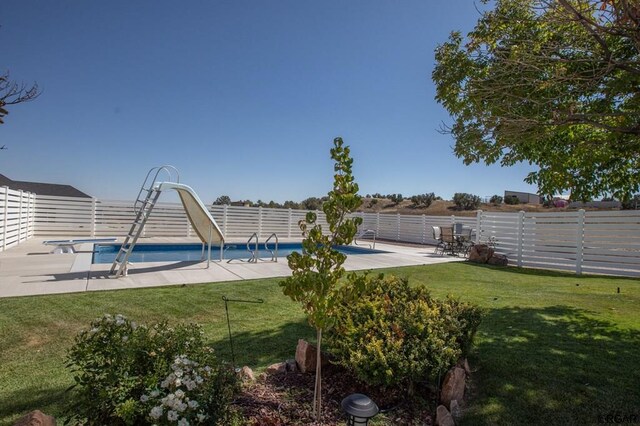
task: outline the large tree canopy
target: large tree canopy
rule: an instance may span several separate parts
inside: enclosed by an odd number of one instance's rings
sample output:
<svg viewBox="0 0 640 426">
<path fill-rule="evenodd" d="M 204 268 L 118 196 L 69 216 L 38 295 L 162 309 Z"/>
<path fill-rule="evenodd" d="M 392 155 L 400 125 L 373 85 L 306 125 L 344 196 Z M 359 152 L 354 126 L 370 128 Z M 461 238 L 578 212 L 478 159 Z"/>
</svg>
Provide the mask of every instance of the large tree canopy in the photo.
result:
<svg viewBox="0 0 640 426">
<path fill-rule="evenodd" d="M 483 161 L 488 164 L 498 162 L 506 166 L 525 161 L 538 166 L 524 181 L 538 184 L 541 194 L 549 195 L 570 190 L 574 199 L 590 199 L 606 193 L 624 199 L 640 188 L 640 2 L 636 0 L 495 0 L 493 8 L 482 14 L 474 29 L 464 38 L 460 32 L 452 32 L 448 41 L 437 48 L 433 79 L 437 87 L 436 99 L 448 110 L 454 120 L 453 124 L 444 126 L 443 130 L 452 134 L 456 141 L 454 151 L 466 164 Z"/>
</svg>

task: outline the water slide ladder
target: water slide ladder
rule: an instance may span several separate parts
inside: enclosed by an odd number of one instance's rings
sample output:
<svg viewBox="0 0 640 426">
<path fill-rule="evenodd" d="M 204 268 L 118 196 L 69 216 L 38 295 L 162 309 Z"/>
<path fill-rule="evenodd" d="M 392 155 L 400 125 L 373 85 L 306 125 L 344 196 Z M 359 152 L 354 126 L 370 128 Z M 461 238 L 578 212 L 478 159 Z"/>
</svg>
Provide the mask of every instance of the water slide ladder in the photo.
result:
<svg viewBox="0 0 640 426">
<path fill-rule="evenodd" d="M 161 189 L 155 185 L 159 175 L 163 172 L 169 174 L 169 180 L 173 181 L 175 172 L 175 182 L 179 184 L 179 174 L 176 168 L 172 166 L 165 165 L 150 169 L 145 178 L 134 204 L 135 220 L 133 221 L 125 239 L 118 252 L 110 270 L 110 275 L 115 275 L 116 278 L 127 275 L 127 268 L 128 260 L 135 245 L 139 238 L 142 234 L 146 223 L 161 193 Z"/>
</svg>

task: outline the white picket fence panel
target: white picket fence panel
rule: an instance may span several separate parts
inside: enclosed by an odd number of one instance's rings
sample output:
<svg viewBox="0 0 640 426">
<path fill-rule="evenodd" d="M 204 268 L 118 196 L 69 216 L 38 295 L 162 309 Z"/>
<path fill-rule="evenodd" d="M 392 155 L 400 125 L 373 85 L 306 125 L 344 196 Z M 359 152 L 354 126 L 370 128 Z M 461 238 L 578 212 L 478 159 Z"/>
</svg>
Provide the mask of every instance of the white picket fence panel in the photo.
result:
<svg viewBox="0 0 640 426">
<path fill-rule="evenodd" d="M 507 255 L 512 265 L 571 271 L 579 274 L 585 272 L 617 275 L 640 276 L 640 211 L 578 211 L 569 212 L 529 213 L 500 213 L 479 211 L 475 217 L 410 215 L 370 213 L 355 213 L 364 220 L 361 229 L 374 229 L 381 240 L 434 245 L 432 226 L 448 226 L 459 222 L 473 229 L 476 241 L 488 241 L 491 236 L 497 241 L 496 252 Z M 120 237 L 126 235 L 135 216 L 132 202 L 63 197 L 39 196 L 2 187 L 0 191 L 0 250 L 5 250 L 35 235 L 51 237 Z M 229 241 L 244 241 L 255 232 L 262 240 L 274 233 L 281 237 L 298 238 L 302 236 L 297 223 L 308 213 L 301 210 L 224 206 L 210 206 L 210 211 Z M 144 236 L 195 236 L 181 203 L 158 203 L 145 227 Z M 326 218 L 322 212 L 317 212 L 319 222 L 327 229 Z"/>
<path fill-rule="evenodd" d="M 118 201 L 47 196 L 38 196 L 36 200 L 35 235 L 41 236 L 94 237 L 121 237 L 127 234 L 135 217 L 132 201 Z M 286 209 L 274 209 L 258 207 L 210 206 L 209 210 L 226 237 L 231 240 L 244 241 L 255 232 L 261 239 L 267 238 L 274 232 L 280 237 L 298 238 L 302 236 L 297 222 L 305 217 L 307 211 Z M 156 204 L 143 230 L 145 237 L 184 237 L 195 236 L 181 203 L 160 203 Z M 318 222 L 326 227 L 325 213 L 317 212 Z"/>
<path fill-rule="evenodd" d="M 5 186 L 0 188 L 0 252 L 6 250 L 27 240 L 34 235 L 34 227 L 35 207 L 36 199 L 34 194 L 17 190 L 12 190 Z"/>
</svg>

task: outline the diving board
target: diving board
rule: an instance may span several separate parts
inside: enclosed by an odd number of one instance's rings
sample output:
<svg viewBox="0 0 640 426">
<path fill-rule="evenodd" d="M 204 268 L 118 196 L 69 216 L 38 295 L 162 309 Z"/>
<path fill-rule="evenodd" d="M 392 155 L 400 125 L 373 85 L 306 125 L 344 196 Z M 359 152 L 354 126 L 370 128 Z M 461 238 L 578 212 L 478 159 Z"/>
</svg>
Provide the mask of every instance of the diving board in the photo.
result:
<svg viewBox="0 0 640 426">
<path fill-rule="evenodd" d="M 49 240 L 43 241 L 43 245 L 50 245 L 55 246 L 51 252 L 53 254 L 76 253 L 75 245 L 87 243 L 100 243 L 115 242 L 118 238 L 113 237 L 111 238 L 102 238 L 80 239 L 54 240 Z"/>
</svg>

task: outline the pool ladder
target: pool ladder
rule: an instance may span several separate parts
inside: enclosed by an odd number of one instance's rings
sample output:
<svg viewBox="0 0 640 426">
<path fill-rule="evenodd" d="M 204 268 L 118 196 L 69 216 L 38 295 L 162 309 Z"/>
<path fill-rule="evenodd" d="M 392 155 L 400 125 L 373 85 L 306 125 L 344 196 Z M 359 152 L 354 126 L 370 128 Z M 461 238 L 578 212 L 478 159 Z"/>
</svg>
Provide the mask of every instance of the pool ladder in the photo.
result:
<svg viewBox="0 0 640 426">
<path fill-rule="evenodd" d="M 258 234 L 254 232 L 247 241 L 246 245 L 249 252 L 250 256 L 247 262 L 252 263 L 256 263 L 260 260 L 265 260 L 259 258 L 259 239 Z M 270 252 L 271 256 L 270 262 L 277 262 L 279 241 L 278 237 L 276 233 L 272 233 L 264 242 L 264 247 L 266 251 Z M 275 238 L 273 250 L 269 248 L 269 242 Z"/>
<path fill-rule="evenodd" d="M 375 230 L 371 229 L 366 229 L 359 234 L 355 237 L 354 238 L 354 244 L 357 245 L 361 245 L 363 244 L 358 244 L 358 239 L 362 239 L 367 235 L 372 235 L 373 237 L 372 244 L 368 244 L 370 249 L 375 249 L 375 248 L 377 233 Z"/>
</svg>

